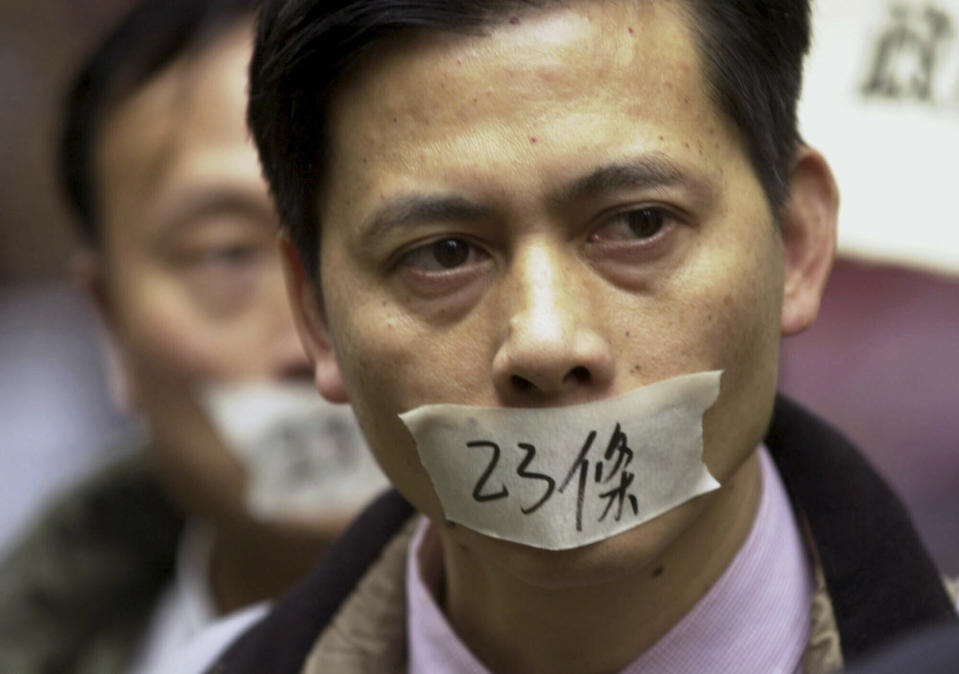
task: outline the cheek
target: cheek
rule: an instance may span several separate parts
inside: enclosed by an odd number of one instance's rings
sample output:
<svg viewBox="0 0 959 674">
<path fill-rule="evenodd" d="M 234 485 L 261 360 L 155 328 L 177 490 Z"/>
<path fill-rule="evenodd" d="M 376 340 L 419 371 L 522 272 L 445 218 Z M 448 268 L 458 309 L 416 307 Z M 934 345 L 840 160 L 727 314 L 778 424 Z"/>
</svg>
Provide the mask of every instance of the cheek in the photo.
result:
<svg viewBox="0 0 959 674">
<path fill-rule="evenodd" d="M 204 319 L 175 298 L 152 294 L 124 312 L 123 341 L 133 370 L 131 374 L 149 377 L 152 382 L 164 381 L 176 381 L 187 382 L 216 376 L 224 370 L 223 340 L 216 329 L 211 328 Z"/>
<path fill-rule="evenodd" d="M 737 154 L 726 165 L 724 173 L 723 204 L 701 225 L 695 247 L 676 284 L 678 288 L 676 305 L 683 307 L 674 314 L 684 324 L 680 334 L 686 335 L 689 348 L 707 355 L 709 367 L 724 369 L 722 388 L 734 390 L 755 384 L 775 372 L 778 345 L 782 295 L 783 255 L 782 244 L 764 194 L 747 161 Z"/>
<path fill-rule="evenodd" d="M 750 370 L 754 371 L 754 379 L 760 377 L 767 379 L 771 373 L 775 373 L 778 352 L 782 289 L 782 275 L 781 252 L 775 240 L 775 233 L 770 225 L 765 245 L 757 244 L 747 248 L 748 253 L 734 273 L 734 282 L 730 283 L 731 291 L 724 298 L 721 324 L 721 333 L 727 335 L 728 362 L 739 364 L 748 371 L 738 373 L 744 378 L 750 378 Z"/>
<path fill-rule="evenodd" d="M 173 276 L 142 274 L 140 279 L 119 290 L 117 296 L 117 323 L 124 352 L 133 377 L 144 379 L 143 386 L 154 386 L 164 382 L 178 382 L 183 385 L 210 380 L 233 381 L 269 376 L 272 350 L 283 325 L 292 335 L 292 324 L 286 325 L 283 314 L 275 307 L 286 307 L 283 293 L 262 293 L 252 298 L 242 309 L 227 316 L 212 314 L 191 293 L 189 287 Z"/>
<path fill-rule="evenodd" d="M 151 460 L 174 497 L 189 511 L 216 518 L 225 510 L 236 511 L 241 507 L 244 479 L 242 468 L 215 434 L 194 396 L 194 385 L 211 378 L 222 376 L 229 372 L 219 331 L 210 327 L 174 292 L 165 292 L 146 283 L 142 286 L 128 285 L 125 294 L 117 298 L 118 328 L 135 404 L 148 423 L 151 431 Z"/>
<path fill-rule="evenodd" d="M 198 454 L 197 459 L 208 452 L 197 452 L 194 445 L 205 448 L 215 444 L 212 433 L 195 398 L 194 386 L 218 376 L 223 368 L 217 367 L 216 340 L 211 338 L 191 313 L 175 302 L 164 302 L 162 297 L 153 296 L 148 303 L 128 308 L 124 313 L 122 345 L 135 405 L 150 423 L 152 434 L 165 451 L 187 449 Z"/>
<path fill-rule="evenodd" d="M 336 321 L 332 311 L 328 314 L 338 330 L 333 331 L 338 365 L 357 420 L 370 448 L 384 472 L 400 492 L 421 511 L 433 516 L 441 516 L 442 510 L 419 460 L 413 439 L 397 415 L 413 406 L 409 402 L 414 395 L 422 399 L 423 393 L 435 385 L 410 355 L 417 352 L 415 341 L 392 320 L 362 320 L 363 310 L 349 311 L 346 321 Z"/>
<path fill-rule="evenodd" d="M 394 485 L 421 511 L 442 518 L 442 509 L 419 459 L 412 437 L 399 419 L 398 414 L 423 404 L 450 401 L 480 403 L 477 395 L 489 395 L 489 358 L 482 355 L 482 338 L 463 334 L 467 326 L 458 326 L 445 331 L 428 331 L 416 318 L 405 314 L 371 284 L 366 283 L 358 276 L 337 272 L 332 263 L 323 271 L 327 316 L 340 372 L 356 416 L 371 449 Z M 476 384 L 485 375 L 486 386 Z"/>
<path fill-rule="evenodd" d="M 693 342 L 690 346 L 709 356 L 712 366 L 727 370 L 723 385 L 730 385 L 735 380 L 748 376 L 748 371 L 775 358 L 769 355 L 777 342 L 778 314 L 774 291 L 769 287 L 772 280 L 760 265 L 751 272 L 744 268 L 703 294 L 704 303 L 686 312 L 687 332 Z"/>
<path fill-rule="evenodd" d="M 337 361 L 353 406 L 375 405 L 380 414 L 394 416 L 420 405 L 442 401 L 455 401 L 467 404 L 490 403 L 476 396 L 488 394 L 491 358 L 488 353 L 486 334 L 477 330 L 477 323 L 482 323 L 482 309 L 473 306 L 470 315 L 456 321 L 436 322 L 416 311 L 405 298 L 394 295 L 388 283 L 347 268 L 341 269 L 332 261 L 324 270 L 325 303 Z"/>
<path fill-rule="evenodd" d="M 387 311 L 374 312 L 354 301 L 354 307 L 341 314 L 345 320 L 335 321 L 334 339 L 337 361 L 348 393 L 362 423 L 366 417 L 378 426 L 391 425 L 393 430 L 403 428 L 396 416 L 426 400 L 434 402 L 442 395 L 441 381 L 436 376 L 436 361 L 424 362 L 422 356 L 425 337 L 408 322 L 390 315 Z M 434 355 L 436 350 L 430 349 L 429 354 Z"/>
<path fill-rule="evenodd" d="M 770 225 L 769 237 L 761 237 L 752 245 L 742 248 L 744 252 L 716 262 L 720 265 L 713 278 L 718 281 L 703 289 L 703 301 L 696 309 L 689 311 L 690 334 L 697 334 L 700 347 L 710 360 L 710 367 L 724 370 L 720 399 L 704 417 L 705 459 L 714 475 L 724 483 L 761 440 L 767 425 L 775 392 L 779 336 L 779 318 L 781 299 L 781 255 L 775 241 L 775 233 Z"/>
<path fill-rule="evenodd" d="M 624 374 L 636 375 L 640 382 L 647 383 L 679 374 L 715 369 L 724 369 L 723 389 L 741 377 L 749 363 L 768 359 L 770 346 L 775 344 L 778 325 L 778 313 L 773 293 L 768 291 L 769 278 L 763 262 L 738 260 L 733 264 L 713 255 L 708 262 L 690 268 L 648 298 L 627 300 L 635 309 L 620 312 L 614 339 L 625 337 L 625 346 L 619 350 L 619 371 Z"/>
</svg>

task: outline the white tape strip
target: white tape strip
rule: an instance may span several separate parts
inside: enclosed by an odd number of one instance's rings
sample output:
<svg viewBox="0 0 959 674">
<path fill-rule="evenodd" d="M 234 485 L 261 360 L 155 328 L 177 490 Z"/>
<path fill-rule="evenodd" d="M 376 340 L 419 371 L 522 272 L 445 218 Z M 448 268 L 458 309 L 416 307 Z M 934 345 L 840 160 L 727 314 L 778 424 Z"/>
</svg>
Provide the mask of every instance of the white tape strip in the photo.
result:
<svg viewBox="0 0 959 674">
<path fill-rule="evenodd" d="M 311 385 L 277 385 L 265 383 L 235 387 L 208 386 L 199 398 L 218 432 L 242 463 L 248 474 L 247 505 L 252 515 L 264 519 L 313 519 L 333 515 L 348 516 L 388 484 L 369 452 L 350 407 L 327 403 Z"/>
<path fill-rule="evenodd" d="M 484 408 L 455 405 L 427 405 L 399 415 L 415 438 L 420 458 L 432 481 L 447 519 L 487 535 L 540 548 L 556 550 L 583 546 L 626 531 L 719 486 L 702 461 L 702 415 L 719 397 L 721 370 L 680 376 L 651 384 L 615 398 L 584 404 L 550 409 Z"/>
</svg>

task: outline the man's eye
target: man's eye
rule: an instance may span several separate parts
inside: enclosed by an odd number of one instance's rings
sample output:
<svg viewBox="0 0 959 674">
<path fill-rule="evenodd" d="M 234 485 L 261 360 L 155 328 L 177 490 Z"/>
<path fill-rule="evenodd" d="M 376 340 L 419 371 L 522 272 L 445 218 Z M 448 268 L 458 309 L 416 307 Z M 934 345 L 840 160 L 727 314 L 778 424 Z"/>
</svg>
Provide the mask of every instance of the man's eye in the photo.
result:
<svg viewBox="0 0 959 674">
<path fill-rule="evenodd" d="M 600 228 L 594 233 L 594 238 L 601 241 L 652 240 L 671 224 L 674 218 L 666 209 L 649 207 L 622 212 L 612 217 Z"/>
<path fill-rule="evenodd" d="M 182 250 L 174 251 L 172 259 L 177 266 L 186 272 L 192 274 L 229 274 L 241 272 L 252 267 L 258 263 L 268 250 L 264 246 L 256 243 L 240 242 L 232 243 L 218 243 L 189 246 Z"/>
<path fill-rule="evenodd" d="M 662 210 L 654 209 L 642 209 L 640 210 L 627 212 L 623 216 L 626 220 L 631 231 L 639 238 L 650 238 L 660 232 L 663 228 L 666 222 L 666 215 Z"/>
<path fill-rule="evenodd" d="M 412 268 L 423 271 L 444 271 L 459 268 L 476 262 L 484 256 L 483 252 L 463 239 L 446 238 L 419 247 L 403 255 L 399 262 L 400 266 Z"/>
<path fill-rule="evenodd" d="M 257 247 L 245 245 L 232 245 L 228 246 L 223 246 L 206 251 L 196 257 L 195 261 L 199 264 L 226 267 L 240 267 L 256 261 L 261 251 Z"/>
<path fill-rule="evenodd" d="M 275 261 L 270 255 L 272 249 L 253 243 L 238 242 L 206 246 L 186 254 L 180 269 L 181 278 L 199 304 L 211 315 L 225 316 L 235 314 L 250 306 L 270 265 Z"/>
</svg>

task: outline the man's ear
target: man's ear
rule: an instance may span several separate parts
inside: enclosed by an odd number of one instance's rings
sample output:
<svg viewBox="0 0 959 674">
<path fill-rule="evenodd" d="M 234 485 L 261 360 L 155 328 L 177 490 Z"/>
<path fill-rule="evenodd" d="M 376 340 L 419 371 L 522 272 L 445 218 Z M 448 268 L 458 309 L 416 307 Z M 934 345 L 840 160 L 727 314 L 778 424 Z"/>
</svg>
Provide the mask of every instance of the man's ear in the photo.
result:
<svg viewBox="0 0 959 674">
<path fill-rule="evenodd" d="M 117 320 L 117 311 L 111 294 L 103 260 L 100 253 L 87 246 L 74 250 L 70 259 L 70 274 L 74 284 L 93 308 L 96 316 L 100 345 L 106 371 L 107 385 L 111 399 L 118 409 L 128 411 L 135 409 L 137 405 L 137 395 L 126 365 L 121 345 L 120 329 Z"/>
<path fill-rule="evenodd" d="M 790 177 L 790 194 L 783 214 L 781 226 L 785 252 L 784 293 L 781 317 L 781 331 L 783 335 L 799 334 L 813 323 L 818 313 L 820 302 L 832 265 L 835 253 L 839 195 L 834 177 L 828 164 L 820 153 L 803 144 L 799 149 Z"/>
<path fill-rule="evenodd" d="M 92 304 L 98 317 L 106 328 L 112 331 L 114 327 L 114 312 L 101 256 L 97 251 L 84 245 L 72 252 L 70 259 L 70 275 L 74 284 Z"/>
<path fill-rule="evenodd" d="M 287 288 L 295 323 L 302 342 L 313 367 L 315 384 L 322 395 L 328 400 L 335 403 L 348 403 L 348 398 L 339 368 L 327 323 L 321 295 L 315 282 L 311 280 L 302 263 L 301 257 L 291 241 L 285 235 L 280 238 L 280 246 Z"/>
</svg>

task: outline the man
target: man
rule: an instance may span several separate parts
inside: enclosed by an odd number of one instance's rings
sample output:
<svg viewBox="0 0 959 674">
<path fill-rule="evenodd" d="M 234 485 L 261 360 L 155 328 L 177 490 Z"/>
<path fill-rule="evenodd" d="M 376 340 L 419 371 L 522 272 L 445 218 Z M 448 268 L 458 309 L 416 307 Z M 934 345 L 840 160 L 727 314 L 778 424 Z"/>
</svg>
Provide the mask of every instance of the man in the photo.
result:
<svg viewBox="0 0 959 674">
<path fill-rule="evenodd" d="M 833 257 L 838 196 L 827 162 L 797 136 L 795 108 L 810 30 L 807 2 L 592 1 L 556 2 L 275 2 L 264 6 L 251 71 L 249 121 L 287 233 L 286 266 L 294 309 L 319 389 L 330 401 L 351 401 L 371 448 L 402 497 L 386 497 L 357 521 L 313 577 L 222 657 L 212 671 L 329 672 L 817 672 L 834 670 L 895 634 L 956 616 L 946 589 L 897 501 L 844 439 L 775 393 L 778 340 L 812 324 Z M 650 504 L 650 494 L 663 489 L 672 495 Z"/>
<path fill-rule="evenodd" d="M 78 214 L 85 245 L 80 273 L 115 341 L 130 403 L 150 428 L 148 446 L 65 497 L 16 550 L 0 571 L 0 670 L 7 672 L 114 672 L 147 669 L 214 618 L 273 597 L 291 585 L 319 559 L 370 487 L 345 469 L 331 476 L 356 492 L 336 503 L 311 496 L 291 509 L 285 500 L 297 487 L 289 481 L 261 494 L 257 463 L 235 449 L 238 426 L 254 421 L 280 435 L 265 435 L 268 469 L 307 427 L 320 445 L 357 455 L 363 444 L 350 440 L 347 408 L 315 410 L 290 392 L 309 383 L 309 369 L 286 302 L 273 211 L 244 122 L 246 74 L 251 48 L 254 2 L 248 0 L 146 1 L 137 6 L 111 33 L 79 74 L 70 98 L 61 161 L 69 196 Z M 220 416 L 237 417 L 232 404 L 214 404 L 211 391 L 238 387 L 279 409 L 290 396 L 311 411 L 277 420 L 262 408 L 225 422 Z M 316 478 L 308 453 L 294 457 L 293 472 Z"/>
</svg>

